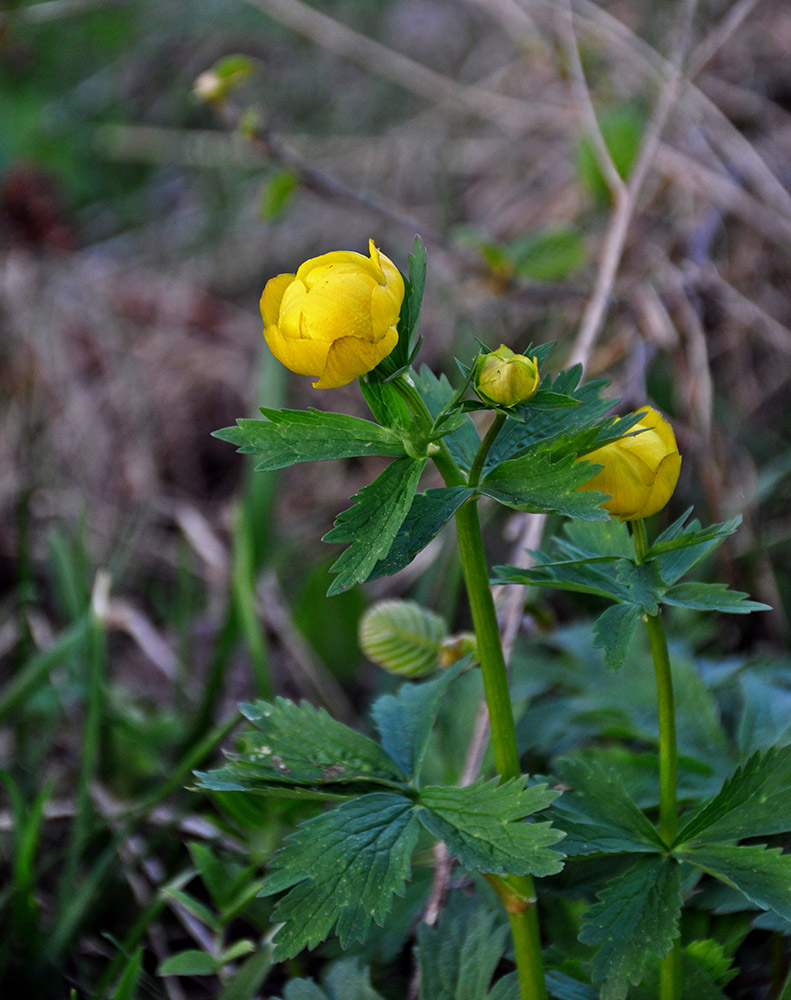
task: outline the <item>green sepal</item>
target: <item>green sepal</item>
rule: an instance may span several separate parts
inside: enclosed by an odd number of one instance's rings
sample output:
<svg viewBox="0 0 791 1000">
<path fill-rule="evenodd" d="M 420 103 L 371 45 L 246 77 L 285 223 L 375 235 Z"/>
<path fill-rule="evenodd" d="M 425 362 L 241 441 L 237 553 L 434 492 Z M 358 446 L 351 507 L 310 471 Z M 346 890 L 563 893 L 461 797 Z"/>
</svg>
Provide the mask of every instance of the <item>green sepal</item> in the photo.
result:
<svg viewBox="0 0 791 1000">
<path fill-rule="evenodd" d="M 645 856 L 639 858 L 627 872 L 612 882 L 598 896 L 598 901 L 584 915 L 579 940 L 585 944 L 601 946 L 593 959 L 592 976 L 594 983 L 601 983 L 600 1000 L 625 1000 L 630 983 L 636 985 L 642 980 L 650 954 L 661 960 L 670 950 L 678 933 L 678 925 L 682 904 L 679 864 L 673 857 Z"/>
<path fill-rule="evenodd" d="M 381 792 L 361 796 L 302 824 L 275 855 L 272 862 L 273 871 L 267 876 L 259 895 L 266 896 L 290 890 L 277 904 L 273 913 L 273 922 L 282 924 L 274 939 L 274 960 L 279 961 L 293 957 L 305 948 L 314 948 L 336 928 L 341 947 L 364 940 L 373 921 L 381 927 L 391 907 L 393 894 L 402 894 L 411 870 L 411 856 L 417 841 L 419 826 L 410 800 L 398 794 Z"/>
<path fill-rule="evenodd" d="M 349 546 L 331 567 L 331 571 L 338 574 L 328 590 L 328 596 L 333 596 L 367 579 L 377 562 L 387 556 L 394 540 L 410 508 L 425 461 L 408 458 L 401 458 L 392 463 L 370 484 L 353 497 L 355 505 L 338 515 L 333 528 L 322 539 L 326 542 L 349 542 Z"/>
<path fill-rule="evenodd" d="M 398 324 L 398 341 L 393 351 L 373 370 L 374 378 L 384 381 L 388 381 L 407 371 L 412 363 L 420 347 L 417 337 L 426 277 L 426 251 L 420 236 L 416 236 L 412 252 L 408 259 L 409 263 L 408 276 L 405 280 L 405 293 L 401 308 Z"/>
<path fill-rule="evenodd" d="M 404 429 L 409 427 L 414 418 L 407 404 L 393 385 L 372 379 L 368 375 L 359 379 L 359 383 L 362 394 L 372 414 L 380 425 L 384 428 L 398 433 L 399 440 Z"/>
<path fill-rule="evenodd" d="M 524 823 L 525 817 L 548 807 L 560 794 L 542 785 L 525 786 L 523 777 L 500 783 L 498 779 L 480 780 L 469 786 L 425 787 L 420 792 L 418 817 L 429 832 L 445 843 L 450 853 L 458 858 L 463 867 L 484 873 L 546 876 L 563 870 L 563 855 L 549 847 L 562 839 L 563 833 L 548 822 Z"/>
<path fill-rule="evenodd" d="M 406 453 L 401 437 L 388 428 L 354 416 L 325 412 L 314 409 L 300 410 L 260 408 L 265 419 L 239 419 L 236 426 L 214 432 L 213 436 L 236 445 L 240 453 L 258 455 L 261 459 L 255 471 L 271 471 L 303 462 L 374 455 L 400 457 Z"/>
</svg>

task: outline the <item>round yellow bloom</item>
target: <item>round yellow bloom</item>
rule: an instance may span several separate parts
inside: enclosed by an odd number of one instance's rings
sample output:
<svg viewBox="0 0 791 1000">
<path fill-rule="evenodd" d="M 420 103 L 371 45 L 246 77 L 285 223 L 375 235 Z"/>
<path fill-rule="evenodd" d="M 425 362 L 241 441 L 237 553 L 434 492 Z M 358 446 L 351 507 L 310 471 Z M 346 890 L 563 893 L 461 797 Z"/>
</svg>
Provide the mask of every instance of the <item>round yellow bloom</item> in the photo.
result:
<svg viewBox="0 0 791 1000">
<path fill-rule="evenodd" d="M 679 476 L 681 460 L 672 426 L 655 409 L 646 408 L 639 422 L 631 430 L 641 432 L 618 440 L 584 456 L 585 460 L 604 466 L 602 470 L 579 489 L 596 490 L 610 495 L 610 499 L 601 505 L 623 522 L 647 517 L 659 511 L 667 504 L 675 489 Z"/>
<path fill-rule="evenodd" d="M 405 291 L 403 278 L 393 263 L 369 240 L 370 259 L 352 251 L 334 251 L 306 261 L 294 274 L 281 274 L 267 282 L 260 303 L 266 341 L 275 357 L 295 373 L 317 377 L 314 387 L 325 389 L 342 386 L 371 370 L 393 350 L 398 340 L 397 325 Z"/>
<path fill-rule="evenodd" d="M 497 350 L 478 358 L 474 380 L 474 390 L 484 402 L 510 407 L 526 401 L 533 396 L 537 389 L 540 381 L 538 370 L 537 358 L 530 359 L 523 355 L 518 355 L 502 344 Z"/>
</svg>

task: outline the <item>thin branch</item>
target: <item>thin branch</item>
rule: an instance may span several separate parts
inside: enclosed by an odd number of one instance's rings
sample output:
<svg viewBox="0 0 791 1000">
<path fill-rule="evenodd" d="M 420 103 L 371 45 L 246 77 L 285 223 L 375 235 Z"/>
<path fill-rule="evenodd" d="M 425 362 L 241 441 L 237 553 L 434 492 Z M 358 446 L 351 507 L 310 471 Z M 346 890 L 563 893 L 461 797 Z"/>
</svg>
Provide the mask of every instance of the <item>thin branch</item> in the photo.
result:
<svg viewBox="0 0 791 1000">
<path fill-rule="evenodd" d="M 560 34 L 580 123 L 590 139 L 596 159 L 612 198 L 616 202 L 625 195 L 625 184 L 613 160 L 599 124 L 585 76 L 574 28 L 573 17 L 570 0 L 563 0 L 560 16 Z"/>
<path fill-rule="evenodd" d="M 321 47 L 358 65 L 375 76 L 383 78 L 433 103 L 444 102 L 497 124 L 510 135 L 520 133 L 532 116 L 529 106 L 522 101 L 473 86 L 463 85 L 368 37 L 299 0 L 245 0 L 282 24 Z"/>
<path fill-rule="evenodd" d="M 696 46 L 690 57 L 687 69 L 687 75 L 690 80 L 696 78 L 709 62 L 741 26 L 760 0 L 738 0 L 731 8 L 718 25 L 709 31 L 705 38 Z"/>
<path fill-rule="evenodd" d="M 579 332 L 570 355 L 569 362 L 572 366 L 589 358 L 599 334 L 608 309 L 617 273 L 622 257 L 629 226 L 644 182 L 651 166 L 670 113 L 675 105 L 683 83 L 681 64 L 688 41 L 696 0 L 684 0 L 678 34 L 671 63 L 671 70 L 663 88 L 641 144 L 640 150 L 623 194 L 617 198 L 601 251 L 601 261 L 594 285 L 594 289 L 583 316 Z"/>
</svg>

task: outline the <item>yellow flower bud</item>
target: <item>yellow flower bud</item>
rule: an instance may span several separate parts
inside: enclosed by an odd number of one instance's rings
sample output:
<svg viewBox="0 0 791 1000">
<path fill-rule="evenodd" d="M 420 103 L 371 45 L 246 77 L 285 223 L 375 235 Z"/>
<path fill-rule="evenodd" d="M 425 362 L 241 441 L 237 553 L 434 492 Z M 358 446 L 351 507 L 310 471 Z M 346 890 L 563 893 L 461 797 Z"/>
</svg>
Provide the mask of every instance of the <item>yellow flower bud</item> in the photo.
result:
<svg viewBox="0 0 791 1000">
<path fill-rule="evenodd" d="M 334 251 L 306 261 L 294 274 L 281 274 L 268 281 L 261 298 L 261 312 L 264 322 L 264 336 L 274 356 L 295 373 L 317 377 L 314 387 L 325 389 L 343 386 L 371 370 L 393 350 L 398 340 L 397 325 L 405 292 L 404 280 L 395 265 L 369 240 L 370 259 L 352 251 Z"/>
<path fill-rule="evenodd" d="M 474 382 L 474 390 L 484 402 L 507 407 L 511 407 L 530 399 L 536 391 L 540 380 L 538 370 L 537 358 L 530 359 L 525 356 L 516 354 L 503 344 L 497 350 L 481 357 L 477 361 Z"/>
<path fill-rule="evenodd" d="M 610 498 L 601 505 L 621 521 L 634 520 L 647 517 L 659 511 L 667 504 L 675 489 L 679 476 L 681 461 L 672 427 L 656 410 L 647 407 L 631 430 L 640 432 L 620 439 L 581 457 L 604 468 L 579 489 L 594 490 L 609 494 Z"/>
</svg>

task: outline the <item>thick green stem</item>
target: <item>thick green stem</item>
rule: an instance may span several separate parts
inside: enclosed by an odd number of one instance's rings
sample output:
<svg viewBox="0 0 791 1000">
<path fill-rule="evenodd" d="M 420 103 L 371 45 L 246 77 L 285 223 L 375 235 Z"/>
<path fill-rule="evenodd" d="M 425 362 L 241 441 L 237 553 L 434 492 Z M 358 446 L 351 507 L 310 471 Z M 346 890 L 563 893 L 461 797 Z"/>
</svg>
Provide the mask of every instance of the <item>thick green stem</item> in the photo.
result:
<svg viewBox="0 0 791 1000">
<path fill-rule="evenodd" d="M 665 632 L 660 611 L 655 615 L 644 615 L 643 619 L 646 627 L 654 665 L 658 704 L 659 734 L 659 774 L 660 794 L 659 827 L 662 838 L 668 848 L 672 847 L 677 835 L 677 743 L 672 674 Z M 679 1000 L 681 984 L 680 959 L 680 942 L 677 938 L 673 949 L 662 961 L 660 971 L 660 1000 Z M 641 519 L 633 522 L 633 534 L 638 562 L 644 561 L 648 548 L 645 525 Z"/>
<path fill-rule="evenodd" d="M 472 498 L 455 513 L 461 562 L 472 616 L 491 727 L 491 741 L 496 770 L 502 781 L 520 777 L 521 773 L 506 665 L 501 643 L 477 507 L 477 500 Z M 533 881 L 530 876 L 488 877 L 508 914 L 514 945 L 521 1000 L 547 1000 L 540 936 Z M 477 486 L 487 454 L 505 419 L 504 414 L 497 414 L 477 453 L 468 477 L 464 476 L 443 441 L 439 442 L 439 452 L 432 457 L 447 486 L 465 485 Z M 430 428 L 433 418 L 411 380 L 403 377 L 394 381 L 394 385 L 416 415 L 420 416 Z"/>
<path fill-rule="evenodd" d="M 470 499 L 455 514 L 462 565 L 477 641 L 477 646 L 490 721 L 492 750 L 496 769 L 502 780 L 519 777 L 521 773 L 507 673 L 491 589 L 476 502 Z M 546 991 L 540 937 L 532 877 L 524 876 L 501 881 L 497 890 L 507 910 L 511 927 L 522 1000 L 546 1000 Z"/>
</svg>

